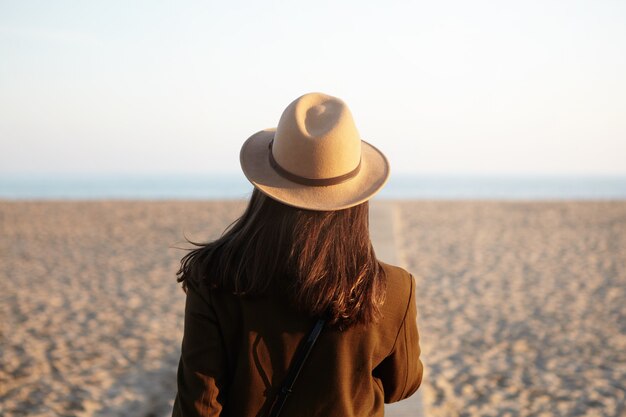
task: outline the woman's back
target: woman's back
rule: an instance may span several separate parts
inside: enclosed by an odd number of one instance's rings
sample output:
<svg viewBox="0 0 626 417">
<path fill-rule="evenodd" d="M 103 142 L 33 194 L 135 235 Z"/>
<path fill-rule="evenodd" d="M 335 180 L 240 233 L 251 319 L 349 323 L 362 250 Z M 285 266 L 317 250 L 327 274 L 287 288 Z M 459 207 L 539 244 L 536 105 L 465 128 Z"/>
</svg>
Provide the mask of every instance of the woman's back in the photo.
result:
<svg viewBox="0 0 626 417">
<path fill-rule="evenodd" d="M 178 374 L 179 391 L 174 408 L 174 416 L 218 416 L 223 408 L 232 416 L 261 416 L 267 411 L 276 389 L 282 382 L 298 345 L 313 324 L 313 319 L 292 309 L 283 301 L 274 297 L 240 297 L 224 291 L 211 290 L 206 286 L 189 284 L 188 290 L 183 348 Z M 356 325 L 343 331 L 326 329 L 318 339 L 283 410 L 284 416 L 383 416 L 383 402 L 398 401 L 411 395 L 419 388 L 422 375 L 418 337 L 413 277 L 405 269 L 380 262 L 387 275 L 387 297 L 381 309 L 381 320 L 368 326 Z"/>
<path fill-rule="evenodd" d="M 322 317 L 326 325 L 311 352 L 282 411 L 284 416 L 374 416 L 384 414 L 383 403 L 403 399 L 417 390 L 422 377 L 413 278 L 405 269 L 378 262 L 369 235 L 369 199 L 383 187 L 389 177 L 389 164 L 382 152 L 360 139 L 349 109 L 339 98 L 313 93 L 302 96 L 291 103 L 283 113 L 276 129 L 266 129 L 253 134 L 242 146 L 240 160 L 245 176 L 255 185 L 246 211 L 216 241 L 200 244 L 183 257 L 178 279 L 187 293 L 185 322 L 174 416 L 267 416 L 292 363 L 295 352 L 313 324 Z"/>
</svg>

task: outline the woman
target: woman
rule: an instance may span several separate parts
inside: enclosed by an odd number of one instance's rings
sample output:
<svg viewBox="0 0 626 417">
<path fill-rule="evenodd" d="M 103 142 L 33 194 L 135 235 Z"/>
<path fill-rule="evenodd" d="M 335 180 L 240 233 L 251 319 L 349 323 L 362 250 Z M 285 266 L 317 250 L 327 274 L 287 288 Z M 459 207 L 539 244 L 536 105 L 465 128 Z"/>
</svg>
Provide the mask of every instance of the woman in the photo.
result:
<svg viewBox="0 0 626 417">
<path fill-rule="evenodd" d="M 406 270 L 377 260 L 369 238 L 368 225 L 368 200 L 383 187 L 389 177 L 389 163 L 381 152 L 360 138 L 348 107 L 340 99 L 314 92 L 298 98 L 285 109 L 276 128 L 257 132 L 244 143 L 240 155 L 242 169 L 255 188 L 246 210 L 216 241 L 198 246 L 183 257 L 178 275 L 186 292 L 185 323 L 173 416 L 266 416 L 276 405 L 277 397 L 298 347 L 320 317 L 326 324 L 314 345 L 282 410 L 282 416 L 383 416 L 383 403 L 399 401 L 418 390 L 422 377 L 413 276 Z"/>
</svg>

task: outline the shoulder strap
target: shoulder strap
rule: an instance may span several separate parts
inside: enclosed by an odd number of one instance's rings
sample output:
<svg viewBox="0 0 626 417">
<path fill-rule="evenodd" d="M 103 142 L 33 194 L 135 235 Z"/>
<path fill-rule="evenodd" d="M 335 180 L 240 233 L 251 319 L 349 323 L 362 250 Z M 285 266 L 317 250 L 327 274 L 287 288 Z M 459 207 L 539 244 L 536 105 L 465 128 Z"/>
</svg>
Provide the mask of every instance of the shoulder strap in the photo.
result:
<svg viewBox="0 0 626 417">
<path fill-rule="evenodd" d="M 268 415 L 268 417 L 275 417 L 279 416 L 288 397 L 292 392 L 293 387 L 303 366 L 320 334 L 325 324 L 325 319 L 319 318 L 304 341 L 302 342 L 298 348 L 290 366 L 286 377 L 282 384 L 281 388 L 278 392 Z"/>
</svg>

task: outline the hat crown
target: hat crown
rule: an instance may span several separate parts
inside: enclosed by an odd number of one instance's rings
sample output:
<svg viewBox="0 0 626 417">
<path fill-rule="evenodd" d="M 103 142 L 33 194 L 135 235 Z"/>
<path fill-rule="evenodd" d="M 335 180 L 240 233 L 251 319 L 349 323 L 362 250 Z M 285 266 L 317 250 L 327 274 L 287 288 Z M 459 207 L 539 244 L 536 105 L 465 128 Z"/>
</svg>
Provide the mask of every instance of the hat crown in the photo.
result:
<svg viewBox="0 0 626 417">
<path fill-rule="evenodd" d="M 298 176 L 313 179 L 323 179 L 337 177 L 353 171 L 359 164 L 361 160 L 361 140 L 349 108 L 341 99 L 320 93 L 310 93 L 302 96 L 293 101 L 284 111 L 277 126 L 272 146 L 272 155 L 275 161 L 284 169 Z"/>
</svg>

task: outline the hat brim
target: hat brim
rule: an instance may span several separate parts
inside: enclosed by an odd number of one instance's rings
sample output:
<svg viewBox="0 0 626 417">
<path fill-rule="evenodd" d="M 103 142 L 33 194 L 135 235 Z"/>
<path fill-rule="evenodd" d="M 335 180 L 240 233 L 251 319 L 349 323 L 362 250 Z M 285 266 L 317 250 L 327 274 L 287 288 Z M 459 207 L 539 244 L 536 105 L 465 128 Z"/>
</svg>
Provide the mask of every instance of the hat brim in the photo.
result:
<svg viewBox="0 0 626 417">
<path fill-rule="evenodd" d="M 262 192 L 274 199 L 291 206 L 311 210 L 328 211 L 344 209 L 357 205 L 373 197 L 387 182 L 390 172 L 390 168 L 387 158 L 377 148 L 362 140 L 361 159 L 361 167 L 359 172 L 355 177 L 340 184 L 324 186 L 312 186 L 300 184 L 287 179 L 276 172 L 269 163 L 269 143 L 274 137 L 275 129 L 266 129 L 256 133 L 246 140 L 242 146 L 240 153 L 240 163 L 244 174 L 251 183 Z"/>
</svg>

